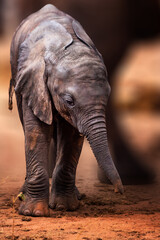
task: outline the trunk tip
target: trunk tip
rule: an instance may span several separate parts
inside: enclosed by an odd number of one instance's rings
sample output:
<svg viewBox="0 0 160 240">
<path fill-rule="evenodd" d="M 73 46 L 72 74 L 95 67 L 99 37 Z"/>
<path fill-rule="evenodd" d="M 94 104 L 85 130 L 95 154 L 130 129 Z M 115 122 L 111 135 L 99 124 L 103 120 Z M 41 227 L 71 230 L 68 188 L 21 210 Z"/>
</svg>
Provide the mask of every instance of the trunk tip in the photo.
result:
<svg viewBox="0 0 160 240">
<path fill-rule="evenodd" d="M 114 191 L 115 193 L 119 193 L 123 194 L 124 192 L 124 188 L 122 184 L 121 180 L 118 180 L 116 184 L 114 186 Z"/>
</svg>

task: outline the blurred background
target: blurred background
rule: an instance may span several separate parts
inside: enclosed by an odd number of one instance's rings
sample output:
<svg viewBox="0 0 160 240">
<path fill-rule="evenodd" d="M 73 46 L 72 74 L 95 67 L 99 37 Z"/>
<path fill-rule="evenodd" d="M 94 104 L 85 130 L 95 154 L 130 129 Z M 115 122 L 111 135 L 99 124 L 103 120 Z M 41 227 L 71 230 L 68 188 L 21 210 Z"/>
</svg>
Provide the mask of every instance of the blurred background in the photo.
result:
<svg viewBox="0 0 160 240">
<path fill-rule="evenodd" d="M 10 77 L 10 70 L 9 55 L 11 39 L 16 28 L 22 20 L 31 13 L 36 11 L 46 4 L 51 3 L 61 10 L 69 14 L 78 20 L 82 25 L 95 44 L 98 50 L 101 52 L 108 70 L 110 83 L 112 88 L 112 92 L 108 109 L 108 130 L 113 154 L 114 158 L 127 154 L 129 159 L 132 154 L 137 159 L 158 173 L 160 169 L 160 69 L 160 0 L 154 0 L 76 0 L 39 0 L 35 1 L 31 0 L 0 0 L 0 176 L 16 173 L 18 175 L 25 171 L 24 152 L 24 140 L 22 128 L 17 113 L 15 99 L 12 114 L 8 109 L 8 89 Z"/>
</svg>

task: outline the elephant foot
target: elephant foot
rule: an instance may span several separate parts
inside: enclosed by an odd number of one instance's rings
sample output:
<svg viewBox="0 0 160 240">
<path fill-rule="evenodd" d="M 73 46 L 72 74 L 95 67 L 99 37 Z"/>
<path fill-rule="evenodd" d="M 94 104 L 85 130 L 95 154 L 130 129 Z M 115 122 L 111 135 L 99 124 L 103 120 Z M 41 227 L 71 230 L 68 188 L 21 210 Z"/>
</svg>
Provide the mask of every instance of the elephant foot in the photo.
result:
<svg viewBox="0 0 160 240">
<path fill-rule="evenodd" d="M 23 202 L 21 204 L 19 210 L 19 214 L 27 216 L 34 216 L 36 217 L 49 216 L 49 214 L 48 201 L 46 199 L 38 200 L 40 199 L 36 200 L 38 199 L 29 198 L 28 195 Z"/>
<path fill-rule="evenodd" d="M 55 193 L 51 194 L 50 205 L 49 203 L 50 208 L 58 210 L 68 211 L 72 211 L 76 210 L 79 206 L 79 200 L 81 197 L 81 196 L 77 188 L 76 189 L 74 192 L 75 193 L 69 194 L 60 194 L 56 193 L 55 195 Z"/>
</svg>

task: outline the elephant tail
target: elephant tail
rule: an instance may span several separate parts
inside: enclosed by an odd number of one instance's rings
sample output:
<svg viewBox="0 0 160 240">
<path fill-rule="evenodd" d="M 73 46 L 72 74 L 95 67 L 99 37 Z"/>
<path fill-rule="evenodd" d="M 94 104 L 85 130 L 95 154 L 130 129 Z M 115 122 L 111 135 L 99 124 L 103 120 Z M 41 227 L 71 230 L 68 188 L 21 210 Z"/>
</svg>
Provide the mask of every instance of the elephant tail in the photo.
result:
<svg viewBox="0 0 160 240">
<path fill-rule="evenodd" d="M 10 83 L 9 92 L 9 96 L 8 109 L 11 110 L 13 109 L 13 101 L 12 100 L 14 92 L 14 86 L 13 81 L 14 83 L 13 78 L 11 78 Z"/>
</svg>

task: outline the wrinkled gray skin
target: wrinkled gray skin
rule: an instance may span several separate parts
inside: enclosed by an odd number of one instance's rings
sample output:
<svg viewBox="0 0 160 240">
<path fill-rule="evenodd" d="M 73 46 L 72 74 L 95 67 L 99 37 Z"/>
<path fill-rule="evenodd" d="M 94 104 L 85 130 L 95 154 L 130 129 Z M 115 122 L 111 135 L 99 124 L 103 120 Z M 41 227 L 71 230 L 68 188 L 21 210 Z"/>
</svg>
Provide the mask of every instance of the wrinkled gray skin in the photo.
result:
<svg viewBox="0 0 160 240">
<path fill-rule="evenodd" d="M 107 101 L 110 93 L 110 88 L 108 83 L 106 70 L 101 56 L 88 36 L 78 22 L 71 17 L 60 11 L 52 5 L 47 5 L 39 11 L 31 15 L 20 24 L 13 38 L 11 48 L 11 59 L 12 77 L 10 85 L 10 89 L 9 108 L 12 109 L 12 100 L 13 90 L 15 90 L 19 114 L 24 129 L 25 141 L 26 169 L 26 178 L 22 190 L 26 195 L 25 201 L 21 203 L 19 211 L 20 214 L 36 216 L 46 216 L 50 213 L 48 209 L 49 193 L 48 158 L 50 142 L 53 137 L 56 149 L 56 159 L 53 159 L 56 163 L 53 171 L 50 204 L 51 208 L 73 210 L 78 207 L 80 195 L 75 185 L 75 178 L 76 170 L 83 143 L 84 135 L 88 140 L 100 167 L 104 170 L 106 175 L 115 187 L 115 191 L 123 194 L 123 187 L 120 179 L 111 157 L 108 146 L 105 114 Z"/>
</svg>

